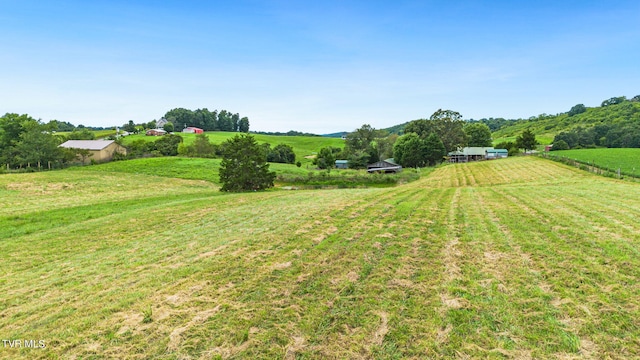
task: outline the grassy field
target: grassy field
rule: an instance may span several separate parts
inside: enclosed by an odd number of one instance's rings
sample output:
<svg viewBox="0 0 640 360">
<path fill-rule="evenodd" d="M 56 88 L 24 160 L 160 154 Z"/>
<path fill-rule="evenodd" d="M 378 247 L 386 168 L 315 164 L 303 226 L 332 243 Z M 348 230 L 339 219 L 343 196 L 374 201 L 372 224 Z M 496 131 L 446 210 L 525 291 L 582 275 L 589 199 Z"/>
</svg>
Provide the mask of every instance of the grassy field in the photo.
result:
<svg viewBox="0 0 640 360">
<path fill-rule="evenodd" d="M 332 146 L 342 148 L 344 147 L 344 141 L 339 138 L 316 137 L 294 136 L 277 136 L 256 134 L 252 134 L 258 143 L 269 143 L 273 147 L 282 143 L 292 146 L 296 155 L 296 160 L 301 162 L 305 166 L 311 164 L 312 160 L 310 157 L 316 154 L 322 147 Z M 205 132 L 212 143 L 219 144 L 238 134 L 233 132 Z M 122 142 L 126 145 L 136 140 L 155 141 L 158 137 L 141 135 L 132 135 L 124 138 Z M 191 144 L 195 139 L 195 134 L 178 133 L 183 137 L 185 144 Z"/>
<path fill-rule="evenodd" d="M 549 153 L 550 156 L 560 156 L 565 157 L 583 162 L 592 163 L 600 167 L 611 169 L 614 171 L 619 168 L 624 173 L 640 176 L 640 149 L 636 148 L 600 148 L 598 149 L 582 149 L 555 151 Z"/>
<path fill-rule="evenodd" d="M 65 358 L 194 359 L 444 358 L 482 358 L 627 359 L 640 357 L 640 222 L 640 185 L 591 175 L 561 164 L 534 157 L 516 157 L 503 160 L 444 166 L 414 182 L 396 188 L 319 191 L 273 191 L 243 194 L 221 194 L 211 182 L 118 172 L 68 171 L 0 175 L 0 260 L 3 266 L 0 275 L 0 333 L 2 338 L 44 340 L 45 349 L 0 349 L 1 359 Z"/>
<path fill-rule="evenodd" d="M 141 174 L 155 176 L 195 180 L 205 180 L 219 185 L 219 170 L 221 159 L 188 158 L 182 157 L 158 157 L 156 158 L 145 158 L 111 162 L 97 165 L 72 167 L 63 171 L 86 173 L 108 173 Z M 369 174 L 362 170 L 332 170 L 330 174 L 325 171 L 316 169 L 307 165 L 300 167 L 290 164 L 270 163 L 270 170 L 276 172 L 277 176 L 275 183 L 278 187 L 299 185 L 304 186 L 331 186 L 339 184 L 349 187 L 380 186 L 391 186 L 416 180 L 420 176 L 412 169 L 406 169 L 398 175 L 388 174 Z M 428 173 L 429 169 L 423 169 L 422 173 Z"/>
</svg>

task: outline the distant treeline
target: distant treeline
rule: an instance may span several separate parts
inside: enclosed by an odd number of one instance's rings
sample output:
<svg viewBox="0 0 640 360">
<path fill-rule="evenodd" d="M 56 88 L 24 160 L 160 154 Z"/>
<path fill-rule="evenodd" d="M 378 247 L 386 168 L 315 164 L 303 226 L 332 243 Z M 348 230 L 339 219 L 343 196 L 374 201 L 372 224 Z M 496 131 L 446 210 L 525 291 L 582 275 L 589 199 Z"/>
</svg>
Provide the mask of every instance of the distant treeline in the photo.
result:
<svg viewBox="0 0 640 360">
<path fill-rule="evenodd" d="M 207 131 L 249 132 L 249 119 L 246 117 L 242 117 L 237 113 L 232 113 L 226 110 L 219 110 L 209 111 L 207 108 L 192 110 L 181 108 L 177 108 L 169 111 L 164 115 L 164 119 L 172 123 L 176 131 L 180 131 L 186 127 L 197 127 Z"/>
</svg>

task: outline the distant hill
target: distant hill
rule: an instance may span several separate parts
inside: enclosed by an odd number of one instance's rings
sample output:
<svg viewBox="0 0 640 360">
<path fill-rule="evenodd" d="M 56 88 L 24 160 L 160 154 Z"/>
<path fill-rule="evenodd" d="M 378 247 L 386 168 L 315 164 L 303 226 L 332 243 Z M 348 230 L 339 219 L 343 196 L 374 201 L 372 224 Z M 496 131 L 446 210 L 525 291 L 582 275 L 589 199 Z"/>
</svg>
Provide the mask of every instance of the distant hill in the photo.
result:
<svg viewBox="0 0 640 360">
<path fill-rule="evenodd" d="M 387 131 L 391 134 L 396 134 L 400 135 L 404 134 L 404 130 L 405 126 L 410 122 L 406 122 L 404 123 L 387 128 L 383 129 L 383 130 Z"/>
<path fill-rule="evenodd" d="M 340 132 L 339 132 L 328 134 L 321 135 L 324 137 L 337 138 L 342 138 L 342 136 L 346 135 L 350 132 L 344 131 Z"/>
<path fill-rule="evenodd" d="M 628 100 L 621 103 L 597 107 L 586 107 L 582 113 L 569 116 L 569 112 L 555 115 L 544 114 L 527 119 L 523 119 L 507 121 L 493 131 L 494 138 L 509 137 L 516 136 L 526 129 L 529 129 L 538 136 L 548 137 L 552 137 L 560 133 L 572 130 L 578 127 L 589 128 L 598 125 L 618 125 L 635 122 L 640 122 L 640 101 L 630 101 Z M 491 122 L 491 119 L 483 119 L 482 122 Z"/>
</svg>

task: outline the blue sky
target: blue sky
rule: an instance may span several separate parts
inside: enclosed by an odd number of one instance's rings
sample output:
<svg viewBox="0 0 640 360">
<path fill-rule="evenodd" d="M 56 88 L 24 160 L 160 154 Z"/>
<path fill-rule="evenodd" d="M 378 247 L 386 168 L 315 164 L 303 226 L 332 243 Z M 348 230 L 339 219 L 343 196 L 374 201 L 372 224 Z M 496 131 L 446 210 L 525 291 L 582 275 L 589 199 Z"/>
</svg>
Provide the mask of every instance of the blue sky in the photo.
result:
<svg viewBox="0 0 640 360">
<path fill-rule="evenodd" d="M 489 117 L 526 118 L 543 113 L 563 113 L 579 102 L 592 107 L 611 97 L 640 95 L 640 2 L 636 1 L 375 1 L 142 1 L 0 1 L 0 113 L 25 113 L 45 121 L 53 119 L 94 126 L 116 126 L 131 120 L 144 123 L 161 117 L 175 107 L 225 109 L 249 117 L 252 130 L 271 131 L 297 130 L 318 133 L 350 131 L 366 123 L 380 129 L 418 118 L 426 118 L 440 108 L 458 111 L 467 119 Z"/>
</svg>

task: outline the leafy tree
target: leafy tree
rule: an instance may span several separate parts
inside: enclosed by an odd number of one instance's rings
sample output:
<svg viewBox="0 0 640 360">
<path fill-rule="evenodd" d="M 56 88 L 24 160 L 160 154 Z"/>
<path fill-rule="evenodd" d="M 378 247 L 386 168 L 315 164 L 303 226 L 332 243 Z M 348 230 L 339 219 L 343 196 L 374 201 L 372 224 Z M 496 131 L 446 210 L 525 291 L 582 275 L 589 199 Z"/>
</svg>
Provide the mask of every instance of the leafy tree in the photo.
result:
<svg viewBox="0 0 640 360">
<path fill-rule="evenodd" d="M 425 158 L 428 165 L 433 166 L 438 164 L 442 162 L 443 158 L 447 153 L 447 152 L 443 143 L 438 136 L 434 132 L 426 138 L 425 143 L 425 150 L 426 154 Z"/>
<path fill-rule="evenodd" d="M 630 101 L 633 102 L 640 102 L 640 95 L 637 95 L 633 97 Z"/>
<path fill-rule="evenodd" d="M 612 105 L 620 104 L 628 100 L 626 98 L 625 96 L 621 96 L 619 97 L 613 97 L 609 99 L 602 102 L 601 106 L 604 107 Z"/>
<path fill-rule="evenodd" d="M 422 139 L 426 139 L 431 133 L 435 133 L 443 143 L 447 152 L 453 151 L 460 147 L 467 145 L 467 136 L 463 129 L 465 124 L 460 113 L 453 111 L 440 109 L 431 116 L 429 120 L 421 119 L 412 121 L 405 126 L 405 133 L 413 132 L 419 135 Z"/>
<path fill-rule="evenodd" d="M 356 169 L 362 169 L 366 168 L 369 163 L 374 162 L 379 160 L 371 156 L 371 154 L 361 150 L 356 150 L 358 151 L 353 152 L 347 157 L 348 163 L 349 168 Z"/>
<path fill-rule="evenodd" d="M 210 141 L 207 135 L 203 134 L 198 134 L 195 138 L 193 145 L 194 151 L 195 156 L 200 157 L 208 158 L 210 157 L 214 157 L 214 153 L 215 149 L 214 145 Z"/>
<path fill-rule="evenodd" d="M 36 165 L 40 169 L 44 163 L 53 162 L 59 162 L 62 157 L 61 149 L 57 146 L 60 144 L 59 139 L 54 135 L 50 134 L 47 127 L 39 122 L 33 122 L 28 122 L 24 124 L 24 131 L 20 135 L 20 140 L 16 143 L 17 157 L 18 162 L 22 165 L 30 166 L 31 164 Z"/>
<path fill-rule="evenodd" d="M 384 143 L 384 139 L 387 135 L 385 131 L 378 130 L 367 124 L 346 135 L 344 154 L 349 161 L 349 168 L 365 168 L 368 163 L 374 162 L 380 160 L 380 153 L 384 146 L 378 147 L 378 145 Z"/>
<path fill-rule="evenodd" d="M 495 145 L 496 150 L 497 149 L 504 149 L 508 150 L 508 155 L 511 156 L 517 155 L 519 153 L 519 149 L 513 141 L 505 141 Z"/>
<path fill-rule="evenodd" d="M 173 123 L 169 122 L 168 122 L 163 126 L 163 130 L 167 132 L 168 133 L 174 132 L 174 127 Z"/>
<path fill-rule="evenodd" d="M 468 146 L 473 147 L 488 147 L 492 146 L 492 142 L 491 131 L 487 125 L 482 123 L 472 123 L 464 126 L 464 131 L 468 138 Z"/>
<path fill-rule="evenodd" d="M 246 117 L 244 117 L 240 119 L 238 125 L 238 130 L 239 132 L 248 133 L 249 131 L 249 119 Z"/>
<path fill-rule="evenodd" d="M 582 104 L 578 104 L 574 106 L 573 106 L 568 113 L 568 116 L 572 116 L 586 112 L 587 108 Z"/>
<path fill-rule="evenodd" d="M 411 132 L 399 137 L 395 143 L 393 148 L 394 156 L 394 160 L 399 164 L 405 167 L 420 167 L 425 166 L 427 159 L 427 148 L 424 140 L 419 137 L 416 133 Z"/>
<path fill-rule="evenodd" d="M 340 155 L 341 149 L 334 147 L 327 147 L 321 148 L 316 157 L 313 161 L 313 164 L 317 166 L 321 169 L 330 169 L 334 167 L 337 159 L 338 153 Z"/>
<path fill-rule="evenodd" d="M 138 139 L 133 141 L 127 145 L 127 157 L 132 158 L 136 158 L 141 157 L 155 149 L 155 144 L 152 142 L 148 142 L 142 139 Z"/>
<path fill-rule="evenodd" d="M 295 164 L 295 154 L 293 149 L 290 145 L 284 144 L 280 144 L 268 151 L 267 157 L 267 161 L 270 162 L 280 163 Z"/>
<path fill-rule="evenodd" d="M 535 134 L 532 133 L 530 129 L 527 129 L 522 132 L 516 139 L 516 146 L 525 150 L 525 153 L 526 151 L 534 149 L 538 142 L 535 137 Z"/>
<path fill-rule="evenodd" d="M 559 141 L 554 141 L 553 145 L 551 149 L 551 150 L 555 151 L 556 150 L 567 150 L 569 149 L 569 145 L 563 140 L 557 140 Z"/>
<path fill-rule="evenodd" d="M 272 187 L 276 174 L 269 171 L 269 165 L 266 161 L 266 155 L 262 149 L 257 143 L 253 136 L 249 135 L 237 135 L 225 142 L 224 149 L 223 159 L 220 166 L 219 174 L 222 185 L 221 191 L 235 192 L 263 190 Z"/>
<path fill-rule="evenodd" d="M 238 113 L 231 115 L 232 131 L 236 132 L 237 130 L 238 132 L 240 117 Z"/>
<path fill-rule="evenodd" d="M 154 142 L 154 146 L 156 151 L 165 156 L 173 156 L 178 155 L 178 147 L 183 140 L 181 136 L 177 135 L 168 134 L 168 135 L 163 136 Z"/>
<path fill-rule="evenodd" d="M 122 127 L 123 130 L 130 133 L 136 133 L 138 132 L 137 128 L 134 123 L 133 120 L 129 120 L 128 123 L 124 124 Z"/>
</svg>

